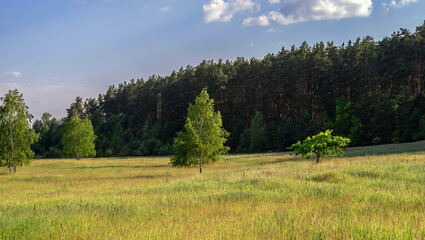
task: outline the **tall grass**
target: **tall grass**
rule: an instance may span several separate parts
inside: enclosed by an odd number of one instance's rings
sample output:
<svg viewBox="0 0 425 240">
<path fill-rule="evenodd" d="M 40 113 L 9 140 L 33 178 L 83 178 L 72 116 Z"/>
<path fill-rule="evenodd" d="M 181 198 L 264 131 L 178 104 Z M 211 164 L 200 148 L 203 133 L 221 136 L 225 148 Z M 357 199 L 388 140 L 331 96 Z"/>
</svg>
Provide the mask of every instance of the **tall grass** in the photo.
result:
<svg viewBox="0 0 425 240">
<path fill-rule="evenodd" d="M 369 147 L 363 149 L 369 152 L 362 157 L 358 149 L 348 149 L 347 157 L 326 159 L 319 165 L 313 165 L 308 161 L 285 154 L 228 155 L 216 164 L 207 166 L 201 176 L 196 167 L 187 169 L 171 168 L 168 164 L 169 158 L 125 158 L 72 160 L 68 159 L 36 160 L 31 166 L 19 168 L 15 175 L 9 174 L 6 169 L 0 170 L 0 239 L 229 239 L 425 239 L 425 152 L 416 151 L 386 154 L 382 153 L 382 147 Z"/>
</svg>

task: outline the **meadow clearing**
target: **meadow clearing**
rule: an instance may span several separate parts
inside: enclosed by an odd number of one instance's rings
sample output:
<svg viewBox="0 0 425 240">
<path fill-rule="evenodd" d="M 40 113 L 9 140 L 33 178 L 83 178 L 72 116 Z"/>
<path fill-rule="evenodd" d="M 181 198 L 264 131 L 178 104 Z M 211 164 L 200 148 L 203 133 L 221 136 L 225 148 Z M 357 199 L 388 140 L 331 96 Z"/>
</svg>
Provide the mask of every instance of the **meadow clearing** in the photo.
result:
<svg viewBox="0 0 425 240">
<path fill-rule="evenodd" d="M 226 155 L 217 164 L 205 166 L 204 171 L 201 175 L 198 168 L 171 168 L 168 157 L 82 159 L 78 161 L 71 159 L 34 160 L 31 165 L 19 168 L 15 175 L 10 174 L 6 168 L 0 169 L 0 239 L 312 239 L 425 239 L 425 142 L 408 144 L 353 148 L 347 149 L 346 157 L 328 158 L 318 165 L 286 153 L 276 153 L 241 155 Z"/>
</svg>

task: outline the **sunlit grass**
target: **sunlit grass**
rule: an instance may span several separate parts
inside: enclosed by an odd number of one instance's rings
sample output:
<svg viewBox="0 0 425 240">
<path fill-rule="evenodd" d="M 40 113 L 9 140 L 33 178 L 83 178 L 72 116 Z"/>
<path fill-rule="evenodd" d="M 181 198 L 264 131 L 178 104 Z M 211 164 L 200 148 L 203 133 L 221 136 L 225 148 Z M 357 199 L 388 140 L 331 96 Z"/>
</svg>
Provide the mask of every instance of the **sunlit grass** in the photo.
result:
<svg viewBox="0 0 425 240">
<path fill-rule="evenodd" d="M 205 166 L 202 176 L 197 168 L 171 168 L 168 163 L 170 158 L 123 158 L 74 160 L 70 159 L 46 160 L 36 160 L 30 166 L 19 168 L 15 175 L 10 175 L 6 169 L 0 169 L 0 239 L 221 239 L 425 239 L 425 144 L 414 146 L 408 145 L 391 148 L 383 146 L 348 149 L 347 157 L 326 159 L 320 165 L 313 165 L 308 161 L 285 154 L 227 155 L 217 164 Z"/>
</svg>

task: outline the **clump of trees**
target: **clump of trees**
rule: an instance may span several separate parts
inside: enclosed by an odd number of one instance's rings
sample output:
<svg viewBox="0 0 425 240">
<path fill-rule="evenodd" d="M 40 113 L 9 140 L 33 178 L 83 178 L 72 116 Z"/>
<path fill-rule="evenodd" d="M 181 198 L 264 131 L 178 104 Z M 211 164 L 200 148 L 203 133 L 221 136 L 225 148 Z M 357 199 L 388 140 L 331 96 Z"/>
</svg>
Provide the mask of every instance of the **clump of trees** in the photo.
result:
<svg viewBox="0 0 425 240">
<path fill-rule="evenodd" d="M 30 145 L 34 143 L 38 140 L 38 136 L 31 127 L 30 122 L 33 117 L 28 111 L 28 107 L 26 106 L 22 95 L 16 90 L 10 90 L 4 97 L 0 98 L 2 104 L 0 107 L 0 166 L 4 166 L 8 167 L 11 173 L 16 173 L 16 167 L 30 164 L 30 161 L 34 155 L 34 152 L 30 149 Z"/>
<path fill-rule="evenodd" d="M 92 123 L 96 137 L 95 144 L 97 156 L 125 156 L 166 155 L 172 153 L 173 140 L 184 127 L 187 108 L 203 88 L 207 87 L 209 95 L 215 100 L 215 109 L 221 112 L 223 125 L 230 133 L 228 144 L 232 152 L 284 151 L 288 146 L 327 129 L 334 129 L 336 135 L 351 139 L 351 146 L 405 142 L 425 139 L 425 48 L 425 23 L 413 32 L 403 29 L 378 41 L 368 36 L 338 46 L 331 42 L 310 45 L 305 42 L 300 45 L 282 49 L 261 59 L 238 58 L 233 61 L 203 61 L 196 66 L 181 68 L 167 76 L 152 75 L 147 79 L 138 79 L 112 86 L 97 98 L 90 98 L 85 101 L 78 97 L 68 110 L 69 116 L 60 120 L 51 120 L 33 127 L 41 137 L 34 150 L 38 156 L 52 157 L 61 147 L 61 130 L 74 109 L 80 118 L 88 118 Z M 265 139 L 261 142 L 254 135 Z"/>
<path fill-rule="evenodd" d="M 321 132 L 318 134 L 311 137 L 307 137 L 302 143 L 299 141 L 287 149 L 295 151 L 294 155 L 300 155 L 305 158 L 310 159 L 313 153 L 317 158 L 311 161 L 317 164 L 325 157 L 338 156 L 344 156 L 344 151 L 340 149 L 346 147 L 350 143 L 350 139 L 338 136 L 332 136 L 332 130 L 326 130 L 325 132 Z"/>
<path fill-rule="evenodd" d="M 214 112 L 214 105 L 213 100 L 209 98 L 208 92 L 204 89 L 196 99 L 194 104 L 189 106 L 185 125 L 184 126 L 184 131 L 179 132 L 174 141 L 173 150 L 173 156 L 170 162 L 173 167 L 188 167 L 194 165 L 199 165 L 201 174 L 203 164 L 215 162 L 219 160 L 220 155 L 226 153 L 230 148 L 224 145 L 228 136 L 228 132 L 222 128 L 221 112 Z"/>
</svg>

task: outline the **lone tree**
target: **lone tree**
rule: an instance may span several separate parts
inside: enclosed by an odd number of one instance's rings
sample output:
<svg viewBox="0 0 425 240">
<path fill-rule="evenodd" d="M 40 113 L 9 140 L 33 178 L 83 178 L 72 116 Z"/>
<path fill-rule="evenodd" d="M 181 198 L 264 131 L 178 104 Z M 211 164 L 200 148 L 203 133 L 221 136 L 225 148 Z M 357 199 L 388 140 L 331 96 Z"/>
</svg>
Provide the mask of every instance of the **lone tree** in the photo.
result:
<svg viewBox="0 0 425 240">
<path fill-rule="evenodd" d="M 91 121 L 87 118 L 81 120 L 77 115 L 73 115 L 69 121 L 65 123 L 63 130 L 63 136 L 61 142 L 63 146 L 63 154 L 70 156 L 74 156 L 78 160 L 82 157 L 95 157 L 96 153 L 94 141 L 96 138 Z"/>
<path fill-rule="evenodd" d="M 305 158 L 310 159 L 313 152 L 316 156 L 316 160 L 311 161 L 317 164 L 325 157 L 336 156 L 343 156 L 344 152 L 341 149 L 341 147 L 346 147 L 350 143 L 350 139 L 338 136 L 332 136 L 332 130 L 326 130 L 325 132 L 321 132 L 318 134 L 311 137 L 307 137 L 302 144 L 300 141 L 287 148 L 296 152 L 292 155 L 300 155 Z"/>
<path fill-rule="evenodd" d="M 29 165 L 31 160 L 35 153 L 30 149 L 30 145 L 34 143 L 38 140 L 38 136 L 31 127 L 30 123 L 33 116 L 28 112 L 28 108 L 24 102 L 23 96 L 16 90 L 9 90 L 5 97 L 0 99 L 3 103 L 0 107 L 0 166 L 4 166 L 8 167 L 10 172 L 16 173 L 16 166 Z"/>
<path fill-rule="evenodd" d="M 224 145 L 229 134 L 227 131 L 222 128 L 221 112 L 214 112 L 214 107 L 213 100 L 209 98 L 208 92 L 204 89 L 196 99 L 194 105 L 190 104 L 186 120 L 184 127 L 184 131 L 178 133 L 177 138 L 174 139 L 173 152 L 173 156 L 170 162 L 173 167 L 188 167 L 192 165 L 199 165 L 200 169 L 200 173 L 202 173 L 202 165 L 207 163 L 219 161 L 219 155 L 226 153 L 230 148 Z"/>
</svg>

